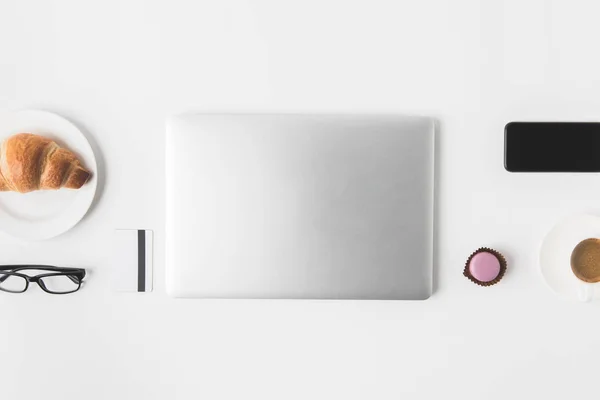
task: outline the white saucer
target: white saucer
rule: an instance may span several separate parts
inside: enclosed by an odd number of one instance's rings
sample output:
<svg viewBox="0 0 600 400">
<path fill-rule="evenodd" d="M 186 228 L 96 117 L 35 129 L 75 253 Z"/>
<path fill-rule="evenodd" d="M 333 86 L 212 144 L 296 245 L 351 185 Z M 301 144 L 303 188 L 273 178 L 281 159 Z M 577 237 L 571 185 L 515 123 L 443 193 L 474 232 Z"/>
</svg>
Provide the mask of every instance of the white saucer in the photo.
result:
<svg viewBox="0 0 600 400">
<path fill-rule="evenodd" d="M 570 264 L 571 253 L 576 245 L 583 240 L 590 238 L 600 238 L 600 217 L 589 215 L 578 215 L 566 219 L 558 223 L 546 236 L 541 246 L 539 260 L 542 274 L 549 287 L 556 293 L 564 297 L 574 300 L 588 301 L 598 299 L 600 290 L 600 284 L 586 284 L 579 280 L 572 272 Z M 588 298 L 584 300 L 582 290 L 590 290 Z"/>
<path fill-rule="evenodd" d="M 93 202 L 97 185 L 97 164 L 92 148 L 82 132 L 70 122 L 63 118 L 50 112 L 31 110 L 6 113 L 0 115 L 0 143 L 9 136 L 22 132 L 38 134 L 55 140 L 59 145 L 72 151 L 78 156 L 84 167 L 92 172 L 90 180 L 79 190 L 62 189 L 55 191 L 37 191 L 25 194 L 21 194 L 13 192 L 0 192 L 0 230 L 12 236 L 24 239 L 39 240 L 51 238 L 66 232 L 78 223 L 85 215 Z"/>
</svg>

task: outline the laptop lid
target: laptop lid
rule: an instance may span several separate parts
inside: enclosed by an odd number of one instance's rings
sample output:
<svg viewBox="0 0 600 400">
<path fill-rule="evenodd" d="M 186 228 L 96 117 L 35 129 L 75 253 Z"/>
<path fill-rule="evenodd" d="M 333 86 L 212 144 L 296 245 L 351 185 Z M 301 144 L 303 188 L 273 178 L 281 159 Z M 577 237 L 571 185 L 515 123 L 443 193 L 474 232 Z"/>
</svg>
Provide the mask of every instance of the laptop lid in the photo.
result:
<svg viewBox="0 0 600 400">
<path fill-rule="evenodd" d="M 276 115 L 183 114 L 172 118 L 167 123 L 167 252 L 166 283 L 168 293 L 176 297 L 233 298 L 393 299 L 422 300 L 432 295 L 434 158 L 434 122 L 428 118 L 391 116 Z"/>
</svg>

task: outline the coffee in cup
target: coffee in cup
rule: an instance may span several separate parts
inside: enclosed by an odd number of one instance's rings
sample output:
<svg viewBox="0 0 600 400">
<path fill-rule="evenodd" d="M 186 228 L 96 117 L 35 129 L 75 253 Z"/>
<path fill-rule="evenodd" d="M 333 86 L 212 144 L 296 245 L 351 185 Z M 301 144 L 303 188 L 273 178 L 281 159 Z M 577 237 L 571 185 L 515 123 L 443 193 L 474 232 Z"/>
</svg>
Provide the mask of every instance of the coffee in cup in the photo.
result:
<svg viewBox="0 0 600 400">
<path fill-rule="evenodd" d="M 581 241 L 573 250 L 571 256 L 571 267 L 574 274 L 578 279 L 588 283 L 595 283 L 600 282 L 600 239 L 592 238 Z"/>
<path fill-rule="evenodd" d="M 571 268 L 573 273 L 579 280 L 578 296 L 581 301 L 588 302 L 592 300 L 595 296 L 595 283 L 600 282 L 600 239 L 592 238 L 581 241 L 573 250 L 571 256 Z"/>
</svg>

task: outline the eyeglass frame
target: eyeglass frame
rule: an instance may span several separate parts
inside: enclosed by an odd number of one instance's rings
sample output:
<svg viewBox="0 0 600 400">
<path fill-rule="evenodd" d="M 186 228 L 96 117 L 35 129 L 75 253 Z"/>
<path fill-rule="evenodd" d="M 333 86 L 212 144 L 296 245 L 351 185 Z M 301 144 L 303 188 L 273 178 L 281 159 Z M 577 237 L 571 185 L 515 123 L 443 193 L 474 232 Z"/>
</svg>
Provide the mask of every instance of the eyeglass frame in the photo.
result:
<svg viewBox="0 0 600 400">
<path fill-rule="evenodd" d="M 5 279 L 0 278 L 0 284 L 10 276 L 17 276 L 25 279 L 26 283 L 25 288 L 21 291 L 11 291 L 3 289 L 0 285 L 0 291 L 8 293 L 20 294 L 26 292 L 29 287 L 29 283 L 37 283 L 40 288 L 47 293 L 56 295 L 69 294 L 79 291 L 84 278 L 87 275 L 85 269 L 79 268 L 58 267 L 46 265 L 11 265 L 7 266 L 0 266 L 0 275 L 5 275 Z M 77 285 L 77 289 L 67 292 L 53 292 L 46 287 L 42 279 L 51 276 L 66 276 Z M 26 269 L 28 270 L 55 271 L 54 273 L 46 273 L 33 276 L 29 276 L 18 272 Z"/>
</svg>

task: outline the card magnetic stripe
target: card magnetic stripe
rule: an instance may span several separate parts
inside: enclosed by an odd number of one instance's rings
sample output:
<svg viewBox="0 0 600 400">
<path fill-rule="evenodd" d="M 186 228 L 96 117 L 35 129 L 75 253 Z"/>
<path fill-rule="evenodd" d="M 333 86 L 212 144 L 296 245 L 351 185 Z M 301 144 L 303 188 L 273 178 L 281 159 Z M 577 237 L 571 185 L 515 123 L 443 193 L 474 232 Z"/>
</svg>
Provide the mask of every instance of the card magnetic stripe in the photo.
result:
<svg viewBox="0 0 600 400">
<path fill-rule="evenodd" d="M 138 292 L 144 292 L 146 289 L 146 230 L 137 230 L 138 248 Z"/>
</svg>

